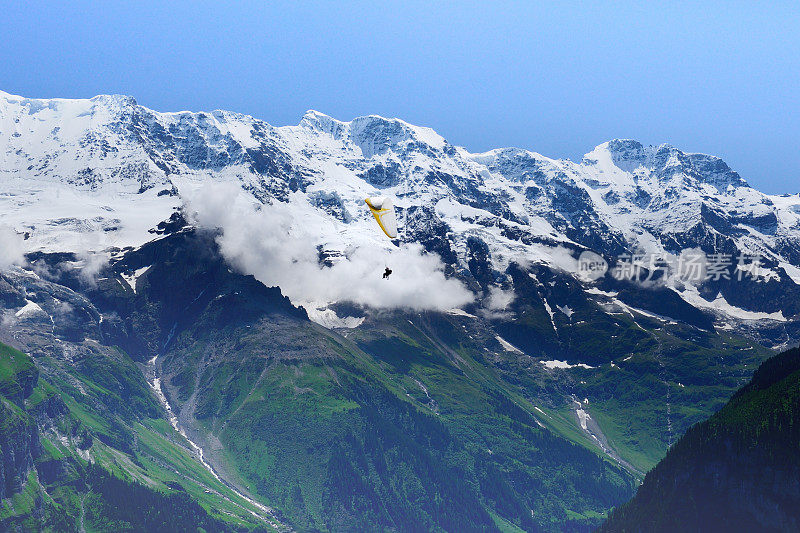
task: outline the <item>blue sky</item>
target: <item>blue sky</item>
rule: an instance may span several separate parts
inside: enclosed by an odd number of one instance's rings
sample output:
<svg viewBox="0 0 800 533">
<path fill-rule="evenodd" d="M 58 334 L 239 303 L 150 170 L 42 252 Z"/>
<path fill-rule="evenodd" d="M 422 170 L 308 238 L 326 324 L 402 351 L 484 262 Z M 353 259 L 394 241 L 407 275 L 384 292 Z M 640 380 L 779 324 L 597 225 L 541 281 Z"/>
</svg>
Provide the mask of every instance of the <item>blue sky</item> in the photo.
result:
<svg viewBox="0 0 800 533">
<path fill-rule="evenodd" d="M 770 193 L 800 192 L 800 10 L 794 3 L 718 2 L 626 2 L 602 3 L 444 2 L 238 2 L 234 3 L 154 2 L 98 3 L 75 1 L 68 3 L 8 2 L 0 14 L 0 90 L 32 97 L 88 97 L 102 93 L 133 94 L 141 104 L 160 111 L 228 109 L 247 113 L 277 125 L 296 124 L 306 109 L 313 108 L 341 119 L 375 113 L 433 127 L 450 141 L 476 152 L 500 146 L 520 146 L 551 156 L 576 158 L 611 137 L 634 138 L 646 144 L 671 143 L 682 149 L 719 155 L 754 185 Z"/>
</svg>

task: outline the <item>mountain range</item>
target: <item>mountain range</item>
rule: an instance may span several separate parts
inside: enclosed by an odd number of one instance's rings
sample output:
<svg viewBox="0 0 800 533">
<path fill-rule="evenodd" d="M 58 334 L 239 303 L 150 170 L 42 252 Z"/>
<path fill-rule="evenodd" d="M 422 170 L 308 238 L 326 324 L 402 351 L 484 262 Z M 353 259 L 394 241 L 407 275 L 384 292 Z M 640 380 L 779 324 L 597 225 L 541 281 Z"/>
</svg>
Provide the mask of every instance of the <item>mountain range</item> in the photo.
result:
<svg viewBox="0 0 800 533">
<path fill-rule="evenodd" d="M 0 92 L 0 207 L 3 211 L 0 342 L 28 354 L 38 374 L 23 393 L 4 394 L 4 404 L 31 423 L 23 461 L 8 460 L 2 519 L 8 524 L 57 516 L 75 525 L 98 492 L 63 488 L 89 478 L 87 463 L 162 495 L 184 494 L 204 510 L 191 515 L 233 528 L 513 530 L 589 530 L 633 493 L 638 482 L 686 429 L 717 411 L 773 351 L 800 341 L 800 195 L 769 196 L 756 190 L 719 158 L 625 140 L 608 141 L 574 163 L 511 147 L 473 155 L 430 129 L 373 115 L 343 122 L 310 110 L 296 126 L 277 127 L 228 111 L 158 113 L 124 96 L 99 96 L 88 100 L 28 99 Z M 362 200 L 379 194 L 394 197 L 401 236 L 393 243 L 380 232 Z M 688 252 L 730 262 L 714 275 L 691 281 L 671 266 Z M 603 259 L 610 272 L 593 280 L 582 275 L 580 257 L 588 251 Z M 44 390 L 61 411 L 45 419 L 35 413 Z M 612 276 L 629 258 L 639 281 Z M 736 264 L 743 255 L 758 262 L 758 276 Z M 62 473 L 48 478 L 41 465 L 56 461 Z M 28 504 L 9 504 L 9 494 L 29 494 Z M 388 281 L 380 278 L 385 265 L 395 270 Z"/>
</svg>

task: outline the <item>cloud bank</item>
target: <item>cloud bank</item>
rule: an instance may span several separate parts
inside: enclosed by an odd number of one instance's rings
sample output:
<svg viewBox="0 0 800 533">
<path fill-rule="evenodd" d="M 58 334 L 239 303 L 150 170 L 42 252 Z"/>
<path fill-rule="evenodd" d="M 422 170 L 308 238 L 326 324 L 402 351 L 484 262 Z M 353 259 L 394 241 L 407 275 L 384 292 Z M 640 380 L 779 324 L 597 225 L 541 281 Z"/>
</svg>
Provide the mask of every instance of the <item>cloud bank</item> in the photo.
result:
<svg viewBox="0 0 800 533">
<path fill-rule="evenodd" d="M 8 268 L 13 265 L 20 265 L 25 263 L 24 250 L 24 240 L 22 236 L 17 233 L 14 229 L 7 225 L 0 224 L 0 270 Z"/>
<path fill-rule="evenodd" d="M 184 195 L 190 217 L 197 226 L 222 230 L 218 240 L 222 254 L 234 266 L 269 286 L 276 286 L 296 304 L 317 308 L 335 302 L 348 301 L 376 308 L 404 308 L 416 310 L 445 310 L 459 307 L 473 301 L 473 295 L 457 280 L 444 278 L 444 266 L 437 256 L 425 253 L 418 243 L 410 243 L 388 249 L 369 244 L 368 238 L 362 244 L 342 242 L 337 244 L 344 253 L 343 258 L 330 267 L 319 265 L 318 245 L 323 237 L 306 230 L 307 215 L 299 216 L 296 209 L 287 204 L 261 205 L 256 203 L 236 185 L 213 184 Z M 394 271 L 389 280 L 381 279 L 386 264 Z"/>
</svg>

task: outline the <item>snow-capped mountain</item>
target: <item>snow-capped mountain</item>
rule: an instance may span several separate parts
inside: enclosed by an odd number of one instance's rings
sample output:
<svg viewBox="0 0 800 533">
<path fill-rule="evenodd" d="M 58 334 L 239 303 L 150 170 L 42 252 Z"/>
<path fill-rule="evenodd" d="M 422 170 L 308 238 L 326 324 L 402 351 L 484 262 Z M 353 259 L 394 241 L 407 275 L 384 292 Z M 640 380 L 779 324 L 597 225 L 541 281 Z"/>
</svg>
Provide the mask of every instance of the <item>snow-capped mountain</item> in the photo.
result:
<svg viewBox="0 0 800 533">
<path fill-rule="evenodd" d="M 405 517 L 452 516 L 428 503 L 453 504 L 452 531 L 492 522 L 481 502 L 529 530 L 564 529 L 581 510 L 586 528 L 633 492 L 636 479 L 656 463 L 684 430 L 717 410 L 774 348 L 800 340 L 800 195 L 770 196 L 753 189 L 719 158 L 620 139 L 601 144 L 576 163 L 510 147 L 477 154 L 450 144 L 432 130 L 373 115 L 343 122 L 311 110 L 295 126 L 275 127 L 245 115 L 222 111 L 158 113 L 125 96 L 99 96 L 89 100 L 33 100 L 1 93 L 0 112 L 0 342 L 29 353 L 43 376 L 70 404 L 57 409 L 88 426 L 63 435 L 64 424 L 36 414 L 42 438 L 62 443 L 82 460 L 113 461 L 147 483 L 164 473 L 213 507 L 225 493 L 242 517 L 338 530 L 354 523 L 402 525 L 363 511 L 362 500 L 374 509 L 409 508 L 392 487 L 414 486 L 423 510 L 402 511 Z M 394 243 L 384 235 L 365 206 L 365 196 L 392 195 L 401 231 Z M 708 279 L 688 279 L 671 265 L 705 252 L 704 271 L 711 272 L 710 257 L 722 254 L 734 262 Z M 734 259 L 742 253 L 763 256 L 760 276 L 741 276 Z M 603 276 L 580 270 L 583 255 L 611 270 Z M 39 462 L 32 444 L 28 464 L 13 469 L 22 479 Z M 611 276 L 626 267 L 627 257 L 641 282 Z M 363 481 L 367 498 L 352 498 L 350 489 Z M 186 472 L 185 452 L 199 460 Z M 380 277 L 386 265 L 395 270 L 388 281 Z"/>
<path fill-rule="evenodd" d="M 524 149 L 508 148 L 475 154 L 451 144 L 431 129 L 373 115 L 343 122 L 309 110 L 297 126 L 274 127 L 252 117 L 226 111 L 159 113 L 138 105 L 130 96 L 98 96 L 89 100 L 29 99 L 0 92 L 0 204 L 4 223 L 26 237 L 25 251 L 94 251 L 140 245 L 154 237 L 150 230 L 208 184 L 236 184 L 254 204 L 284 206 L 295 220 L 289 231 L 303 228 L 297 237 L 313 243 L 323 264 L 367 247 L 392 251 L 393 247 L 377 230 L 362 201 L 365 196 L 383 194 L 395 196 L 403 243 L 418 243 L 441 258 L 449 274 L 461 277 L 479 298 L 500 287 L 508 291 L 515 286 L 507 271 L 512 264 L 539 264 L 570 271 L 579 252 L 590 249 L 609 259 L 634 252 L 676 257 L 685 249 L 700 248 L 708 254 L 761 255 L 765 278 L 734 286 L 734 280 L 719 279 L 696 287 L 666 276 L 661 281 L 691 304 L 733 319 L 784 322 L 800 315 L 800 195 L 772 196 L 755 190 L 720 158 L 684 152 L 670 145 L 646 146 L 631 140 L 613 140 L 597 146 L 579 162 L 553 159 Z M 591 296 L 599 291 L 584 283 Z"/>
</svg>

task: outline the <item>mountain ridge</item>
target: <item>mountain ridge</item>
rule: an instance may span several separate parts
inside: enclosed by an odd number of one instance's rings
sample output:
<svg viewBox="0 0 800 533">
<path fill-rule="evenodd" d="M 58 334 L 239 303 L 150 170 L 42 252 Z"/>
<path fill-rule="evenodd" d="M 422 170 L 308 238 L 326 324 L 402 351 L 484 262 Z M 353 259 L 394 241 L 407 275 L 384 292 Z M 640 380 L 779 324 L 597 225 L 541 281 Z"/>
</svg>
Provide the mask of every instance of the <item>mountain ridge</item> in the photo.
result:
<svg viewBox="0 0 800 533">
<path fill-rule="evenodd" d="M 194 192 L 212 182 L 236 185 L 257 204 L 284 203 L 313 223 L 316 231 L 300 237 L 315 240 L 327 254 L 340 257 L 351 247 L 388 249 L 389 244 L 371 236 L 370 221 L 360 203 L 364 196 L 380 193 L 392 194 L 404 220 L 414 211 L 414 222 L 401 237 L 402 242 L 427 242 L 453 272 L 468 270 L 468 238 L 478 239 L 488 246 L 487 262 L 496 286 L 510 282 L 504 271 L 511 262 L 535 261 L 561 269 L 559 247 L 567 247 L 573 256 L 590 249 L 610 261 L 628 251 L 675 257 L 684 249 L 701 248 L 707 254 L 760 253 L 770 274 L 792 295 L 800 291 L 800 195 L 772 196 L 757 192 L 721 159 L 703 154 L 685 153 L 667 144 L 646 147 L 637 141 L 618 139 L 599 144 L 579 162 L 552 159 L 522 148 L 500 148 L 476 154 L 452 145 L 430 128 L 415 126 L 401 120 L 369 115 L 344 122 L 310 109 L 296 126 L 275 127 L 249 116 L 226 111 L 159 113 L 138 105 L 132 97 L 116 95 L 80 100 L 23 98 L 4 94 L 0 131 L 0 147 L 8 192 L 0 200 L 9 226 L 31 237 L 25 244 L 27 251 L 101 251 L 110 247 L 139 246 L 151 238 L 150 229 L 184 205 Z M 777 317 L 778 307 L 768 299 L 754 298 L 731 303 L 736 296 L 725 284 L 705 284 L 698 295 L 670 275 L 663 283 L 692 305 L 736 323 L 741 316 Z M 441 227 L 438 244 L 433 247 L 431 227 Z M 724 299 L 714 302 L 713 293 L 721 293 Z"/>
</svg>

